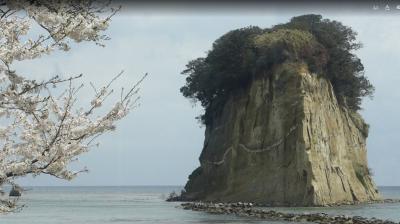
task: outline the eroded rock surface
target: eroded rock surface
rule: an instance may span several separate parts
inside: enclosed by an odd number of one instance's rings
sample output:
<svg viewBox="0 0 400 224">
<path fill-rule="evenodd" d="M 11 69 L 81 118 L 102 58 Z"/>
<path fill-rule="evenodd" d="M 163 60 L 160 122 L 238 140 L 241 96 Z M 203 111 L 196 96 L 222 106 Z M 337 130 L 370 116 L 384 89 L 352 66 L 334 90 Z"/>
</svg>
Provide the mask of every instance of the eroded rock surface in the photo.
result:
<svg viewBox="0 0 400 224">
<path fill-rule="evenodd" d="M 367 164 L 366 151 L 366 138 L 368 134 L 368 127 L 358 113 L 352 112 L 339 105 L 330 82 L 323 78 L 309 72 L 306 65 L 298 63 L 285 63 L 274 68 L 271 73 L 252 81 L 248 87 L 231 96 L 225 104 L 222 112 L 206 126 L 204 147 L 200 157 L 201 166 L 191 174 L 185 188 L 186 192 L 182 195 L 185 200 L 195 200 L 229 202 L 253 202 L 268 205 L 310 206 L 372 201 L 381 199 L 371 177 Z"/>
</svg>

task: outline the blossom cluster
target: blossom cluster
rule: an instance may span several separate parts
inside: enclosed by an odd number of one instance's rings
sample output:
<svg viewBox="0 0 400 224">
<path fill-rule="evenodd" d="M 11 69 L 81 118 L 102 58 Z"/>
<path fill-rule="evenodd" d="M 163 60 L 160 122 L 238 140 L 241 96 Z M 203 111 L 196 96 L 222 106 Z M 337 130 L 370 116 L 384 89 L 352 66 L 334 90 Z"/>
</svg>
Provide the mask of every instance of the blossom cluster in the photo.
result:
<svg viewBox="0 0 400 224">
<path fill-rule="evenodd" d="M 118 76 L 105 86 L 96 90 L 90 105 L 86 108 L 76 108 L 78 94 L 83 85 L 75 86 L 81 75 L 64 79 L 57 77 L 53 77 L 45 81 L 29 80 L 18 74 L 11 68 L 13 62 L 37 58 L 58 49 L 68 51 L 72 42 L 91 41 L 101 45 L 108 38 L 101 34 L 108 26 L 111 17 L 116 11 L 106 4 L 102 4 L 88 0 L 74 0 L 64 1 L 58 0 L 36 1 L 14 0 L 4 2 L 0 1 L 0 187 L 7 185 L 17 187 L 16 180 L 27 175 L 34 175 L 47 174 L 59 178 L 69 180 L 87 169 L 75 171 L 71 170 L 69 164 L 78 159 L 80 155 L 95 146 L 95 139 L 102 134 L 115 129 L 115 123 L 127 115 L 131 109 L 135 107 L 138 97 L 138 87 L 143 78 L 120 98 L 103 116 L 98 110 L 109 95 L 113 93 L 111 85 Z M 16 202 L 5 198 L 0 198 L 0 212 L 12 211 L 16 206 Z M 34 26 L 40 26 L 42 33 L 35 39 L 31 39 L 30 32 Z M 61 95 L 55 96 L 51 93 L 53 87 L 66 89 Z"/>
</svg>

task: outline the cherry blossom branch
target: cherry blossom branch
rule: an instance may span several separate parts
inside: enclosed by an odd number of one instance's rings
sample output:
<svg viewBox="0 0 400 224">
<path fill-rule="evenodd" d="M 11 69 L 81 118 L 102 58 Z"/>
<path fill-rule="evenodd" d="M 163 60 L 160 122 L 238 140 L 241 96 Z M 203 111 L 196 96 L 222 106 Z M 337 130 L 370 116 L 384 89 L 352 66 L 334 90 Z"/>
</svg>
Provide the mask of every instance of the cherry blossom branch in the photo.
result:
<svg viewBox="0 0 400 224">
<path fill-rule="evenodd" d="M 121 88 L 120 100 L 114 102 L 108 111 L 103 114 L 97 111 L 114 92 L 112 85 L 124 72 L 120 73 L 104 86 L 98 89 L 91 84 L 96 93 L 87 107 L 75 111 L 78 100 L 78 92 L 83 88 L 83 84 L 75 85 L 76 81 L 80 80 L 82 74 L 66 78 L 56 76 L 44 81 L 28 80 L 11 69 L 13 62 L 33 59 L 52 52 L 57 49 L 66 51 L 70 49 L 70 42 L 90 41 L 102 46 L 101 42 L 110 38 L 100 33 L 106 30 L 111 19 L 120 8 L 114 9 L 109 7 L 109 0 L 103 4 L 89 0 L 69 0 L 65 1 L 57 0 L 24 0 L 4 1 L 0 0 L 0 139 L 0 193 L 3 186 L 19 187 L 15 181 L 19 178 L 29 175 L 35 176 L 43 174 L 62 179 L 69 180 L 82 172 L 87 172 L 86 168 L 76 171 L 71 170 L 69 164 L 77 161 L 80 155 L 88 151 L 98 137 L 108 132 L 115 130 L 116 122 L 122 119 L 133 109 L 137 106 L 139 86 L 148 74 L 146 74 L 126 92 Z M 0 213 L 14 211 L 17 207 L 17 199 L 8 199 L 0 196 Z M 42 33 L 34 39 L 29 38 L 33 22 L 43 28 Z M 59 97 L 55 97 L 50 90 L 51 85 L 58 88 L 68 85 Z"/>
</svg>

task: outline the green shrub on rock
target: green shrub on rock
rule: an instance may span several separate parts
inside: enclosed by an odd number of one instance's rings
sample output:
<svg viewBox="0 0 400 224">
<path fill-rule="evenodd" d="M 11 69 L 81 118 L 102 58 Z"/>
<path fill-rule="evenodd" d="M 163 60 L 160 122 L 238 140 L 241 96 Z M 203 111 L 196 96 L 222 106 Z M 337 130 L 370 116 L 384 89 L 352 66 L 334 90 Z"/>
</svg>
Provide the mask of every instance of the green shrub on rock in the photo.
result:
<svg viewBox="0 0 400 224">
<path fill-rule="evenodd" d="M 276 25 L 270 29 L 262 29 L 258 27 L 252 26 L 231 31 L 222 36 L 213 43 L 213 47 L 205 58 L 198 58 L 189 62 L 182 74 L 187 75 L 186 84 L 180 89 L 183 95 L 195 101 L 199 101 L 205 109 L 205 113 L 199 117 L 204 124 L 210 124 L 215 116 L 220 113 L 226 101 L 230 95 L 245 88 L 252 80 L 264 75 L 270 74 L 275 65 L 290 62 L 306 63 L 310 71 L 329 80 L 341 105 L 353 111 L 359 110 L 362 98 L 366 96 L 372 96 L 374 89 L 364 74 L 364 68 L 359 58 L 353 52 L 361 47 L 360 43 L 356 42 L 356 33 L 349 27 L 345 26 L 339 22 L 324 19 L 319 15 L 310 14 L 292 18 L 289 23 Z"/>
</svg>

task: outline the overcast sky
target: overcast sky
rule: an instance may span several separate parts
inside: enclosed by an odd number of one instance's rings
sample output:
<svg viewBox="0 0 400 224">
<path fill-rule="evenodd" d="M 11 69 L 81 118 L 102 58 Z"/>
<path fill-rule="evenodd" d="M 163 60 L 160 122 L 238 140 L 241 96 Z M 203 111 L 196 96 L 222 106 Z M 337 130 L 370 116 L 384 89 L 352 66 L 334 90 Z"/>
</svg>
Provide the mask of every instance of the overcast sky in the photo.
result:
<svg viewBox="0 0 400 224">
<path fill-rule="evenodd" d="M 291 17 L 308 13 L 320 13 L 326 18 L 338 20 L 351 27 L 359 33 L 359 39 L 365 47 L 357 52 L 365 66 L 367 75 L 376 88 L 374 100 L 364 100 L 364 109 L 361 113 L 371 126 L 368 141 L 368 154 L 369 164 L 373 171 L 375 180 L 378 185 L 400 185 L 400 120 L 399 115 L 400 87 L 400 13 L 377 13 L 371 10 L 363 13 L 357 12 L 351 8 L 336 9 L 305 7 L 288 7 L 274 8 L 270 6 L 250 8 L 239 7 L 232 9 L 222 7 L 216 8 L 192 8 L 187 10 L 168 8 L 161 9 L 156 6 L 145 8 L 124 7 L 121 12 L 114 17 L 107 33 L 112 39 L 106 42 L 106 47 L 102 48 L 90 43 L 79 44 L 69 52 L 60 52 L 32 61 L 14 64 L 17 71 L 30 77 L 42 79 L 61 73 L 65 76 L 84 73 L 83 82 L 88 85 L 90 80 L 98 86 L 107 82 L 120 71 L 124 70 L 125 74 L 115 85 L 116 91 L 122 86 L 128 87 L 148 71 L 149 76 L 142 85 L 141 96 L 141 106 L 118 124 L 117 131 L 103 136 L 99 139 L 100 147 L 86 154 L 81 158 L 79 166 L 87 166 L 91 172 L 81 175 L 70 183 L 45 176 L 25 179 L 19 182 L 25 185 L 184 185 L 190 172 L 199 165 L 198 158 L 200 154 L 204 138 L 204 128 L 194 119 L 202 110 L 199 106 L 195 107 L 179 93 L 179 89 L 184 83 L 184 77 L 180 74 L 189 60 L 202 56 L 210 49 L 214 40 L 230 30 L 251 25 L 259 26 L 263 28 L 270 27 L 275 24 L 287 22 Z M 87 99 L 87 94 L 93 94 L 88 87 L 81 98 L 83 103 Z"/>
</svg>

